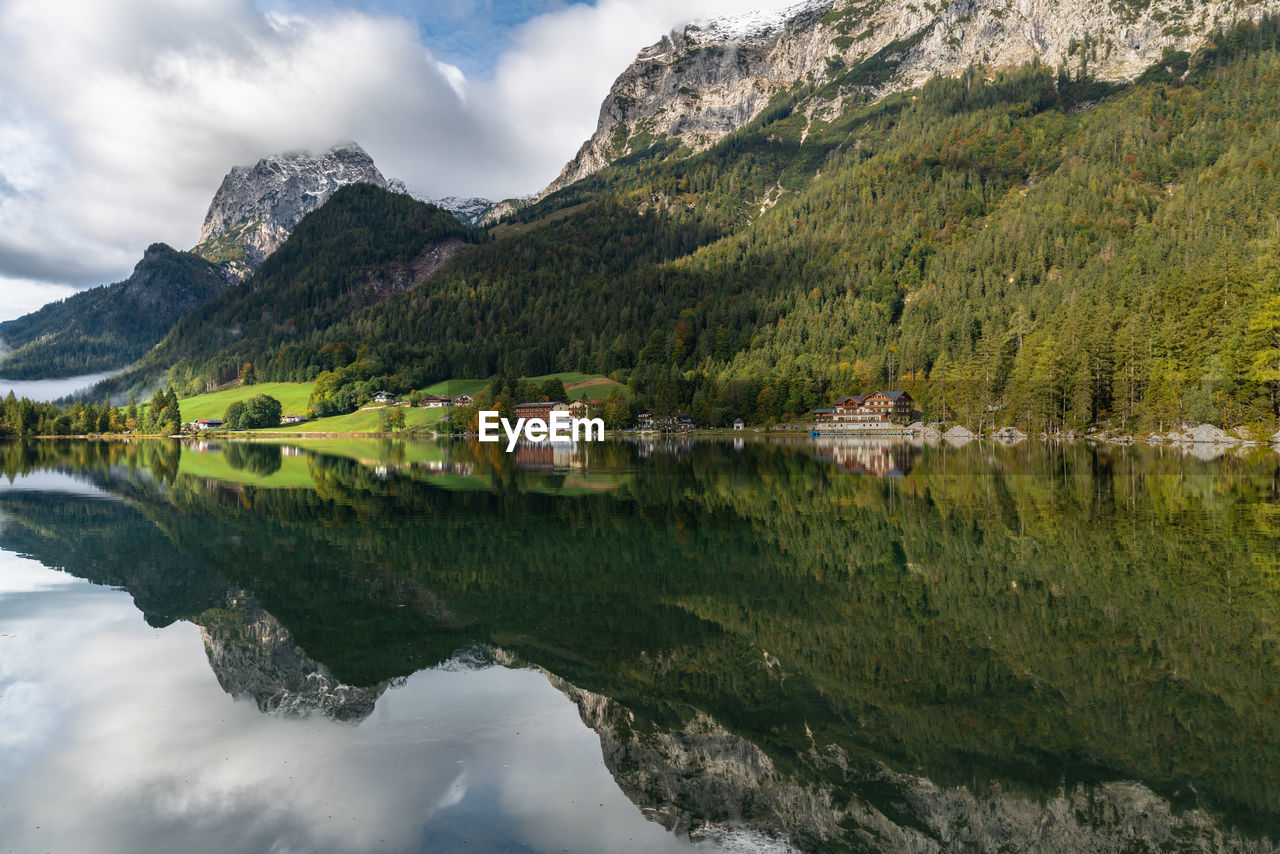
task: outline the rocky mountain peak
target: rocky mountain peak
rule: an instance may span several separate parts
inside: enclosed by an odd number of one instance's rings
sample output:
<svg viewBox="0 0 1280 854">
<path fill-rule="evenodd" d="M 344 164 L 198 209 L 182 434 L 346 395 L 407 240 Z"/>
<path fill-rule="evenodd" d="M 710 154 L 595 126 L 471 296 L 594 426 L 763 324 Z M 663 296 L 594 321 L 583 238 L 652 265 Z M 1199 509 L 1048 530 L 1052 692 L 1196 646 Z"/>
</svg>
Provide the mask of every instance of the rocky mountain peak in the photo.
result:
<svg viewBox="0 0 1280 854">
<path fill-rule="evenodd" d="M 891 93 L 919 86 L 931 77 L 957 74 L 972 65 L 994 70 L 1036 61 L 1110 81 L 1132 80 L 1171 51 L 1195 51 L 1214 32 L 1237 22 L 1280 11 L 1280 0 L 1209 0 L 1195 3 L 1173 0 L 964 0 L 927 4 L 906 0 L 810 0 L 779 13 L 763 13 L 690 23 L 644 49 L 617 79 L 601 107 L 597 130 L 542 194 L 549 194 L 589 175 L 617 159 L 669 139 L 692 151 L 703 150 L 757 117 L 777 94 L 806 92 L 796 107 L 815 120 L 830 119 L 854 103 L 869 103 Z"/>
<path fill-rule="evenodd" d="M 478 226 L 495 204 L 493 201 L 478 197 L 470 197 L 446 196 L 438 198 L 425 198 L 421 200 L 435 205 L 454 214 L 463 225 Z"/>
<path fill-rule="evenodd" d="M 345 143 L 320 154 L 293 152 L 265 157 L 252 166 L 235 166 L 228 172 L 214 196 L 201 229 L 199 243 L 194 251 L 209 260 L 226 264 L 242 276 L 259 266 L 286 239 L 293 228 L 304 216 L 322 205 L 340 187 L 354 183 L 370 183 L 386 189 L 387 181 L 368 154 L 357 143 Z"/>
<path fill-rule="evenodd" d="M 453 214 L 462 224 L 474 227 L 483 224 L 489 213 L 495 206 L 495 202 L 481 197 L 465 197 L 453 196 L 433 197 L 412 192 L 401 179 L 391 179 L 387 185 L 387 190 L 407 195 L 419 201 L 434 205 Z"/>
</svg>

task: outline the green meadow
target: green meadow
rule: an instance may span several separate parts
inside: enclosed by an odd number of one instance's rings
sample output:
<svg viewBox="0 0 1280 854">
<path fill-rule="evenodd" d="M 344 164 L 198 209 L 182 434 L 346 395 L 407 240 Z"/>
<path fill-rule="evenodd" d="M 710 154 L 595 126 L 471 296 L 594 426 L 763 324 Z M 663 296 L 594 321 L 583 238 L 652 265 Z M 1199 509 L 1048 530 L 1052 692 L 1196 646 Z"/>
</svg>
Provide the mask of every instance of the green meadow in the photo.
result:
<svg viewBox="0 0 1280 854">
<path fill-rule="evenodd" d="M 388 407 L 376 407 L 342 415 L 308 421 L 301 424 L 283 425 L 277 428 L 270 428 L 257 432 L 268 433 L 276 432 L 283 433 L 315 434 L 336 433 L 382 433 L 381 421 L 383 410 Z M 423 429 L 433 427 L 451 410 L 443 408 L 424 409 L 413 407 L 402 407 L 405 417 L 405 429 Z"/>
<path fill-rule="evenodd" d="M 452 379 L 433 384 L 424 389 L 424 393 L 444 396 L 455 397 L 461 394 L 475 394 L 489 385 L 489 379 Z"/>
<path fill-rule="evenodd" d="M 183 420 L 187 422 L 199 419 L 221 419 L 231 403 L 246 400 L 261 393 L 280 400 L 284 414 L 305 415 L 313 383 L 266 382 L 248 386 L 237 386 L 182 399 L 180 404 Z M 381 433 L 381 408 L 374 408 L 293 425 L 286 425 L 263 432 L 312 433 Z M 537 384 L 556 377 L 564 383 L 569 399 L 604 398 L 617 391 L 625 398 L 629 396 L 629 388 L 605 376 L 576 372 L 561 372 L 527 378 Z M 433 384 L 421 391 L 429 394 L 455 396 L 461 394 L 476 394 L 489 385 L 489 379 L 452 379 Z M 450 410 L 405 408 L 406 429 L 430 429 Z"/>
<path fill-rule="evenodd" d="M 261 393 L 281 401 L 283 414 L 305 414 L 313 383 L 266 382 L 248 386 L 237 386 L 179 400 L 183 420 L 187 422 L 199 419 L 221 419 L 230 404 L 237 401 L 245 401 Z"/>
<path fill-rule="evenodd" d="M 625 399 L 630 396 L 630 390 L 624 385 L 602 375 L 577 372 L 561 372 L 525 378 L 530 382 L 541 383 L 551 379 L 560 379 L 565 387 L 569 400 L 599 398 L 605 398 L 617 391 Z"/>
</svg>

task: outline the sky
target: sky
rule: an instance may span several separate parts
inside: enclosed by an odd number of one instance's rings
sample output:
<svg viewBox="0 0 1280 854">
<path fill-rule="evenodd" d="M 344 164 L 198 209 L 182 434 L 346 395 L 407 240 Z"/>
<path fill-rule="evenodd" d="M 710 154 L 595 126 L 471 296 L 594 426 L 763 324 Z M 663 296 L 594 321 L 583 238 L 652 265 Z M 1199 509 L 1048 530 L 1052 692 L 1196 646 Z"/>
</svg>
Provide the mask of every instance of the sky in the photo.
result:
<svg viewBox="0 0 1280 854">
<path fill-rule="evenodd" d="M 0 320 L 12 318 L 83 288 L 124 279 L 150 243 L 161 241 L 183 250 L 194 245 L 209 202 L 227 169 L 282 151 L 321 151 L 349 139 L 361 143 L 388 178 L 399 178 L 418 194 L 504 198 L 536 192 L 549 182 L 595 128 L 601 100 L 637 51 L 688 20 L 791 5 L 794 0 L 448 0 L 418 3 L 395 0 L 0 0 Z"/>
</svg>

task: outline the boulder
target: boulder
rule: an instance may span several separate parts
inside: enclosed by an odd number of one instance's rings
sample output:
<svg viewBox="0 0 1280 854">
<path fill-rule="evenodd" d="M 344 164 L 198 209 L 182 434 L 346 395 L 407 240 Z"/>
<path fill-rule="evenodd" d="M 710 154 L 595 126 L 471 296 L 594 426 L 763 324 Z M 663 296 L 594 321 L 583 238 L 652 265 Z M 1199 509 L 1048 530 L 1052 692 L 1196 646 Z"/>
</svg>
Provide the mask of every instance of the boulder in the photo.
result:
<svg viewBox="0 0 1280 854">
<path fill-rule="evenodd" d="M 1011 426 L 1006 426 L 992 434 L 993 438 L 1004 441 L 1021 441 L 1026 439 L 1027 435 L 1015 427 Z"/>
<path fill-rule="evenodd" d="M 1156 433 L 1148 440 L 1156 443 L 1179 444 L 1190 444 L 1195 442 L 1189 433 L 1181 433 L 1175 430 L 1172 430 L 1165 434 Z"/>
<path fill-rule="evenodd" d="M 1272 436 L 1270 441 L 1275 445 L 1280 446 L 1280 431 L 1276 431 L 1278 432 Z"/>
<path fill-rule="evenodd" d="M 1224 431 L 1210 424 L 1205 423 L 1197 426 L 1188 432 L 1188 440 L 1193 443 L 1200 444 L 1234 444 L 1239 440 L 1229 435 Z"/>
<path fill-rule="evenodd" d="M 973 432 L 962 426 L 954 426 L 943 434 L 943 438 L 953 441 L 970 441 L 978 437 Z"/>
</svg>

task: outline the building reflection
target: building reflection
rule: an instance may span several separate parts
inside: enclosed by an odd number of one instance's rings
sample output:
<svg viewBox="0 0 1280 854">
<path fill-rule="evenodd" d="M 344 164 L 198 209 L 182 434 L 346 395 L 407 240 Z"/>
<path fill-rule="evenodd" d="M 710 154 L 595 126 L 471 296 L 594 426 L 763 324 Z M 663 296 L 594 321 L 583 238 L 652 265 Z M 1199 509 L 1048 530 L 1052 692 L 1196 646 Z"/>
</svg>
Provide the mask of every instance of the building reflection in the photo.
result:
<svg viewBox="0 0 1280 854">
<path fill-rule="evenodd" d="M 683 459 L 689 457 L 697 440 L 685 435 L 670 434 L 651 438 L 645 438 L 635 442 L 636 451 L 639 458 L 646 460 L 661 455 L 673 456 L 678 459 Z"/>
<path fill-rule="evenodd" d="M 545 471 L 561 469 L 586 469 L 589 464 L 588 455 L 585 443 L 569 441 L 557 441 L 535 442 L 520 440 L 513 454 L 513 459 L 516 466 L 524 470 Z"/>
<path fill-rule="evenodd" d="M 815 460 L 833 463 L 838 471 L 851 474 L 868 474 L 877 477 L 903 477 L 911 471 L 919 451 L 910 444 L 887 438 L 860 438 L 825 436 L 812 439 Z"/>
</svg>

